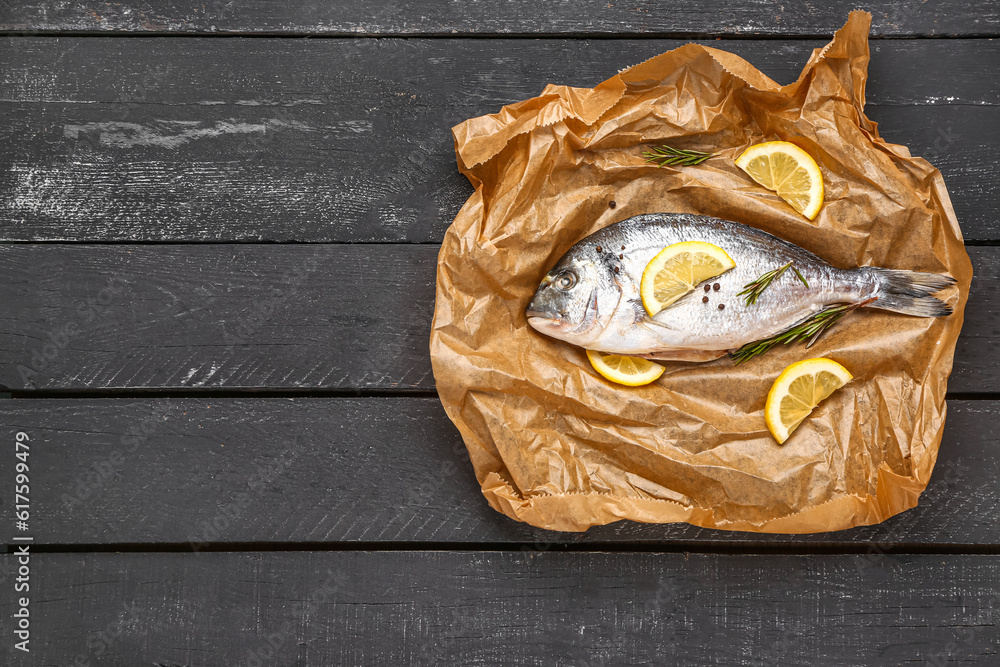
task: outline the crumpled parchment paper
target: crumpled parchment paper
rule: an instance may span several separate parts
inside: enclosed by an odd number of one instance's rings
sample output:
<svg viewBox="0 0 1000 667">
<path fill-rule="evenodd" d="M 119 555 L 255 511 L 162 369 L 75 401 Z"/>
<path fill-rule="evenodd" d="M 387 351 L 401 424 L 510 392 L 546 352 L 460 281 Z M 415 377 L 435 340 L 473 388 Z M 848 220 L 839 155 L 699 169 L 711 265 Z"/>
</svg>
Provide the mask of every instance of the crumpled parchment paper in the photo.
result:
<svg viewBox="0 0 1000 667">
<path fill-rule="evenodd" d="M 646 522 L 686 522 L 705 527 L 762 532 L 798 533 L 835 530 L 879 522 L 916 505 L 934 466 L 945 420 L 945 392 L 973 270 L 940 172 L 902 146 L 886 143 L 864 113 L 870 15 L 855 11 L 829 45 L 813 53 L 796 82 L 781 87 L 737 55 L 691 43 L 621 72 L 591 89 L 548 85 L 540 96 L 504 107 L 499 113 L 468 120 L 453 129 L 459 167 L 476 189 L 445 235 L 439 258 L 436 301 L 430 344 L 435 379 L 443 406 L 462 434 L 485 497 L 495 510 L 538 527 L 572 532 L 622 519 Z M 593 372 L 582 349 L 543 336 L 527 326 L 523 310 L 546 271 L 578 240 L 611 223 L 648 212 L 685 212 L 717 216 L 760 228 L 814 252 L 838 267 L 870 265 L 951 274 L 959 284 L 941 295 L 956 308 L 949 318 L 925 319 L 866 309 L 850 314 L 807 351 L 802 345 L 783 346 L 737 367 L 728 357 L 706 364 L 669 362 L 659 382 L 638 389 L 612 385 Z M 812 223 L 744 175 L 732 161 L 750 144 L 778 139 L 795 142 L 816 159 L 824 175 L 827 199 Z M 765 426 L 763 410 L 769 387 L 783 368 L 796 360 L 827 356 L 845 365 L 857 378 L 825 401 L 782 447 L 776 444 Z M 696 167 L 658 168 L 643 161 L 641 150 L 660 143 L 723 154 Z"/>
</svg>

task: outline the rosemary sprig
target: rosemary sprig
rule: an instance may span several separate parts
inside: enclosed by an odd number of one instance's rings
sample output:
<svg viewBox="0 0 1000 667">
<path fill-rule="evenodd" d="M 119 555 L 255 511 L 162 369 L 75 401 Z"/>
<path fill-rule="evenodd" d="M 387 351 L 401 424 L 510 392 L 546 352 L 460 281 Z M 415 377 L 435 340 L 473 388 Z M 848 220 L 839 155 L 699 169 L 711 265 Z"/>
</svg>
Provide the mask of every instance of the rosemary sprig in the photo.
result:
<svg viewBox="0 0 1000 667">
<path fill-rule="evenodd" d="M 789 344 L 800 341 L 808 340 L 806 347 L 811 347 L 822 334 L 848 313 L 872 302 L 875 299 L 869 299 L 859 303 L 839 305 L 830 307 L 816 313 L 804 321 L 787 330 L 772 337 L 746 344 L 731 354 L 735 364 L 739 364 L 765 353 L 778 344 Z"/>
<path fill-rule="evenodd" d="M 716 155 L 700 151 L 677 149 L 666 145 L 662 145 L 641 153 L 648 163 L 657 163 L 659 167 L 671 165 L 692 166 L 697 165 L 706 160 Z"/>
<path fill-rule="evenodd" d="M 791 268 L 801 282 L 808 288 L 808 283 L 791 261 L 786 264 L 776 269 L 762 275 L 753 281 L 745 285 L 743 290 L 736 295 L 741 296 L 746 295 L 746 306 L 754 305 L 762 293 L 772 282 L 783 274 L 787 269 Z"/>
<path fill-rule="evenodd" d="M 753 281 L 745 285 L 743 290 L 736 295 L 741 296 L 746 295 L 746 306 L 754 304 L 762 293 L 774 280 L 785 272 L 788 268 L 792 266 L 792 261 L 778 268 L 763 274 Z"/>
<path fill-rule="evenodd" d="M 804 285 L 808 290 L 809 284 L 796 267 L 795 268 L 793 264 L 792 269 L 794 273 L 795 273 L 797 277 Z"/>
</svg>

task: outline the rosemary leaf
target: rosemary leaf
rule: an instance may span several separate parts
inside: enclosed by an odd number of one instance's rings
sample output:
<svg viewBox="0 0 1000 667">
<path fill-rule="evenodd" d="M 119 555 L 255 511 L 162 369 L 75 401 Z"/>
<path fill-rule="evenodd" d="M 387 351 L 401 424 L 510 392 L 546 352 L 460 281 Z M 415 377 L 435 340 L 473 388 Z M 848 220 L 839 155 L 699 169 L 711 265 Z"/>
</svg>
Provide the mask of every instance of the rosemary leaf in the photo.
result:
<svg viewBox="0 0 1000 667">
<path fill-rule="evenodd" d="M 777 278 L 785 272 L 788 268 L 792 266 L 792 261 L 783 266 L 762 275 L 753 281 L 745 285 L 743 290 L 736 295 L 741 296 L 746 295 L 746 306 L 753 305 L 765 289 Z"/>
<path fill-rule="evenodd" d="M 796 267 L 792 266 L 792 269 L 798 278 L 804 285 L 808 290 L 809 284 Z"/>
<path fill-rule="evenodd" d="M 743 290 L 736 295 L 741 296 L 746 295 L 746 306 L 753 305 L 762 293 L 772 282 L 783 274 L 787 269 L 791 268 L 799 280 L 808 288 L 808 283 L 796 267 L 795 268 L 792 261 L 783 266 L 762 275 L 752 282 L 745 285 Z"/>
<path fill-rule="evenodd" d="M 647 162 L 656 163 L 661 167 L 670 165 L 691 166 L 697 165 L 706 160 L 716 155 L 700 151 L 677 149 L 666 145 L 662 145 L 641 153 L 645 157 Z"/>
<path fill-rule="evenodd" d="M 749 343 L 741 347 L 731 354 L 735 364 L 740 364 L 765 353 L 778 344 L 789 344 L 801 341 L 808 341 L 806 348 L 811 347 L 822 334 L 848 313 L 871 302 L 871 299 L 860 303 L 839 305 L 830 307 L 816 313 L 797 325 L 772 337 Z"/>
</svg>

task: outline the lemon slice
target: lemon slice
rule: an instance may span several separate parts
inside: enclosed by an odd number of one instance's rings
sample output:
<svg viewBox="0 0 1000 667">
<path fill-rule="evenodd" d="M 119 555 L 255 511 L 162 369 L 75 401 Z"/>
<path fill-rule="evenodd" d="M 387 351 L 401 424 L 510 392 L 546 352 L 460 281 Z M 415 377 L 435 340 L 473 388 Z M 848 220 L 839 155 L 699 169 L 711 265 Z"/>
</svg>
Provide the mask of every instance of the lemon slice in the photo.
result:
<svg viewBox="0 0 1000 667">
<path fill-rule="evenodd" d="M 853 378 L 850 372 L 840 364 L 827 358 L 814 358 L 797 362 L 787 367 L 775 381 L 767 396 L 765 411 L 765 418 L 768 428 L 779 444 L 784 443 L 801 422 L 826 398 Z"/>
<path fill-rule="evenodd" d="M 723 249 L 710 243 L 700 242 L 682 242 L 668 246 L 661 251 L 648 263 L 643 272 L 640 284 L 640 293 L 643 304 L 648 313 L 652 316 L 693 290 L 699 283 L 717 276 L 734 267 L 735 263 Z"/>
<path fill-rule="evenodd" d="M 639 386 L 651 383 L 659 378 L 665 370 L 663 366 L 643 358 L 607 354 L 597 351 L 587 350 L 587 356 L 595 370 L 605 378 L 613 382 L 629 386 Z"/>
<path fill-rule="evenodd" d="M 822 175 L 818 165 L 808 153 L 792 143 L 783 141 L 774 141 L 751 146 L 735 161 L 736 165 L 748 174 L 756 182 L 768 189 L 774 191 L 797 211 L 812 221 L 819 211 L 824 199 L 824 191 Z"/>
</svg>

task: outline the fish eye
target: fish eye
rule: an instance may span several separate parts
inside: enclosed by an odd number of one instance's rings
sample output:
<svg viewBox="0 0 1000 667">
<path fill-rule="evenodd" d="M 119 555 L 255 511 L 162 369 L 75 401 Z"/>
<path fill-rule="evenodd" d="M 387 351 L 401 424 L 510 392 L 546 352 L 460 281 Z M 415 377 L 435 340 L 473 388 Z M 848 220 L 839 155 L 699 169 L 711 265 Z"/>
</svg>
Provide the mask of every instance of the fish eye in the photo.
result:
<svg viewBox="0 0 1000 667">
<path fill-rule="evenodd" d="M 571 271 L 566 271 L 557 276 L 554 282 L 559 290 L 567 291 L 573 288 L 577 282 L 577 275 Z"/>
</svg>

